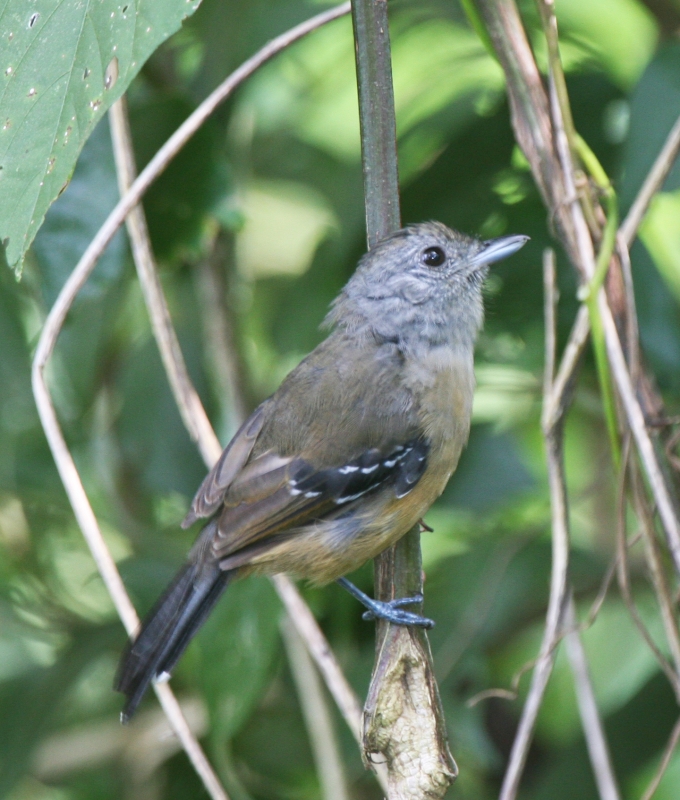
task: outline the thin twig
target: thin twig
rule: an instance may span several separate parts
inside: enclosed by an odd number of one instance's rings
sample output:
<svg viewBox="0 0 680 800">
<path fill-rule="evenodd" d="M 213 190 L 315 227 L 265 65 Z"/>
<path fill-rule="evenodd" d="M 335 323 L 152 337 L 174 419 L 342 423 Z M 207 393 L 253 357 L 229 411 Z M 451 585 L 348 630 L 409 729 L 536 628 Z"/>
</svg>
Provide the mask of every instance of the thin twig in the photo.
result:
<svg viewBox="0 0 680 800">
<path fill-rule="evenodd" d="M 664 144 L 647 176 L 624 221 L 619 228 L 619 232 L 628 247 L 632 245 L 640 225 L 654 196 L 661 188 L 680 151 L 680 116 L 673 126 Z"/>
<path fill-rule="evenodd" d="M 648 503 L 642 484 L 637 464 L 632 460 L 630 467 L 633 506 L 641 526 L 645 548 L 646 559 L 659 605 L 670 652 L 672 657 L 676 675 L 680 677 L 680 638 L 674 605 L 660 554 L 655 532 L 653 515 Z"/>
<path fill-rule="evenodd" d="M 675 505 L 649 434 L 641 407 L 637 399 L 627 366 L 616 326 L 604 292 L 601 290 L 598 300 L 599 308 L 604 328 L 609 362 L 635 443 L 639 454 L 656 504 L 666 537 L 667 542 L 676 570 L 680 574 L 680 524 L 676 514 Z"/>
<path fill-rule="evenodd" d="M 321 794 L 324 800 L 350 800 L 339 745 L 320 679 L 305 645 L 289 617 L 284 617 L 281 626 L 282 635 L 298 697 L 309 736 L 309 741 L 321 787 Z"/>
<path fill-rule="evenodd" d="M 617 234 L 617 253 L 621 266 L 626 306 L 626 353 L 633 386 L 637 386 L 641 373 L 641 360 L 640 353 L 638 320 L 631 266 L 629 248 L 620 230 Z"/>
<path fill-rule="evenodd" d="M 651 800 L 657 789 L 661 781 L 666 770 L 680 738 L 680 719 L 678 719 L 672 731 L 666 746 L 660 763 L 656 773 L 646 790 L 641 800 Z"/>
<path fill-rule="evenodd" d="M 291 580 L 282 575 L 277 575 L 273 577 L 274 586 L 296 624 L 296 628 L 303 637 L 323 677 L 328 688 L 358 744 L 362 745 L 362 709 L 357 697 L 347 681 L 335 657 L 309 608 Z"/>
<path fill-rule="evenodd" d="M 617 553 L 611 561 L 602 581 L 597 595 L 591 605 L 584 621 L 579 624 L 578 629 L 581 634 L 589 629 L 595 622 L 604 603 L 617 570 L 618 560 L 618 555 Z M 637 542 L 637 538 L 627 544 L 630 547 Z"/>
<path fill-rule="evenodd" d="M 590 323 L 588 311 L 585 306 L 580 306 L 562 357 L 553 385 L 553 391 L 544 399 L 543 424 L 554 425 L 563 413 L 562 404 L 569 395 L 574 383 L 577 368 L 584 353 L 590 331 Z"/>
<path fill-rule="evenodd" d="M 566 374 L 561 384 L 563 394 L 554 396 L 555 386 L 551 376 L 554 371 L 556 335 L 554 329 L 555 325 L 557 296 L 554 257 L 547 251 L 544 258 L 544 277 L 546 336 L 544 395 L 544 406 L 542 424 L 546 448 L 551 505 L 552 531 L 552 562 L 550 594 L 545 627 L 538 658 L 511 751 L 500 794 L 498 800 L 512 800 L 516 797 L 532 738 L 537 717 L 554 663 L 568 595 L 569 532 L 566 489 L 563 471 L 562 434 L 564 416 L 568 407 L 568 388 L 571 382 Z M 572 370 L 576 369 L 578 362 L 570 350 L 569 357 Z"/>
<path fill-rule="evenodd" d="M 628 434 L 624 440 L 622 466 L 617 493 L 617 551 L 618 555 L 617 568 L 618 580 L 622 598 L 640 634 L 650 649 L 673 688 L 676 697 L 680 702 L 680 680 L 650 634 L 639 613 L 632 594 L 629 577 L 626 534 L 626 496 L 625 489 L 627 465 L 630 453 L 630 437 Z"/>
<path fill-rule="evenodd" d="M 575 604 L 571 594 L 565 617 L 565 622 L 569 629 L 565 636 L 565 645 L 572 672 L 581 721 L 592 767 L 601 800 L 619 800 L 620 796 L 608 746 L 596 701 L 588 667 L 586 656 L 578 629 Z"/>
</svg>

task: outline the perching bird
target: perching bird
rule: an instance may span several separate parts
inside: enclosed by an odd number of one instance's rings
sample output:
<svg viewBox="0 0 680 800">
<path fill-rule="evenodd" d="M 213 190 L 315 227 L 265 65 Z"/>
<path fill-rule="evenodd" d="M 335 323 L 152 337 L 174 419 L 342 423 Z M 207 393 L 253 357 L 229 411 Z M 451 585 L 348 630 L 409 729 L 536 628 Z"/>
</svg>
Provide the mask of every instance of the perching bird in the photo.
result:
<svg viewBox="0 0 680 800">
<path fill-rule="evenodd" d="M 362 258 L 355 273 L 335 301 L 325 323 L 333 329 L 329 336 L 288 375 L 274 395 L 263 402 L 240 428 L 198 490 L 182 527 L 188 527 L 200 518 L 209 518 L 179 573 L 123 655 L 115 687 L 127 696 L 122 721 L 130 719 L 151 681 L 168 675 L 230 581 L 254 573 L 289 573 L 322 584 L 338 579 L 376 615 L 398 624 L 432 625 L 429 620 L 403 609 L 413 598 L 383 603 L 370 599 L 342 577 L 391 545 L 415 525 L 445 488 L 468 438 L 474 386 L 473 349 L 483 321 L 482 286 L 490 264 L 517 252 L 526 242 L 527 236 L 508 236 L 489 241 L 472 239 L 435 222 L 408 226 L 388 237 Z"/>
</svg>

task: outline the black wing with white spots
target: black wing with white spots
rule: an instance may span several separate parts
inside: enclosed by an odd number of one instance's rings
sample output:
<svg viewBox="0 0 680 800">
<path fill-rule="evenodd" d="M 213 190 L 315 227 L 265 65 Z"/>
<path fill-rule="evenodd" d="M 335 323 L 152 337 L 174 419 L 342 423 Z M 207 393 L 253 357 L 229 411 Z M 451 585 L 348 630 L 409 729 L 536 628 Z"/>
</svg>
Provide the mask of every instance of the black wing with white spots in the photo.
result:
<svg viewBox="0 0 680 800">
<path fill-rule="evenodd" d="M 289 490 L 292 496 L 304 495 L 307 499 L 323 497 L 338 506 L 350 503 L 388 484 L 393 484 L 396 496 L 400 498 L 408 494 L 416 484 L 426 469 L 429 446 L 425 440 L 419 439 L 395 447 L 386 455 L 375 449 L 368 450 L 358 458 L 342 466 L 314 472 L 309 465 L 303 463 L 293 472 L 289 481 Z"/>
<path fill-rule="evenodd" d="M 228 559 L 230 567 L 244 560 L 254 546 L 259 550 L 273 545 L 278 537 L 291 530 L 350 509 L 354 502 L 381 489 L 392 490 L 397 498 L 405 497 L 415 486 L 427 468 L 428 444 L 424 439 L 418 438 L 385 450 L 371 449 L 343 465 L 319 470 L 300 458 L 271 470 L 272 482 L 265 481 L 259 473 L 250 493 L 248 483 L 239 487 L 239 503 L 224 508 L 218 519 L 217 532 L 213 540 L 213 554 L 219 560 Z"/>
</svg>

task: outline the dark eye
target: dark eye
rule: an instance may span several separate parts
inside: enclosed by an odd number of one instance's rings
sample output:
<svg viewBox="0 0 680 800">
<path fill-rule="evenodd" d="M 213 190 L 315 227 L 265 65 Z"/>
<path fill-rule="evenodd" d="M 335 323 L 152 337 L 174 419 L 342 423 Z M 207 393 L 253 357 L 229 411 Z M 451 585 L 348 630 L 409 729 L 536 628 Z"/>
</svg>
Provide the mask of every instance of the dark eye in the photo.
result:
<svg viewBox="0 0 680 800">
<path fill-rule="evenodd" d="M 437 267 L 442 265 L 446 261 L 446 256 L 441 247 L 433 246 L 424 250 L 421 256 L 422 263 L 429 267 Z"/>
</svg>

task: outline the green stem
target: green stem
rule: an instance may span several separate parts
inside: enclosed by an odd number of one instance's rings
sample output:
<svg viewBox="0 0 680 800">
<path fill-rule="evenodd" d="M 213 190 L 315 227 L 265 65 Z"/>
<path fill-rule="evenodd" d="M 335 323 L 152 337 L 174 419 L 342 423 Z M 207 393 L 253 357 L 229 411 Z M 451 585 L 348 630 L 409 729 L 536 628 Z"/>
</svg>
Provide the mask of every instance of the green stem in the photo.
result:
<svg viewBox="0 0 680 800">
<path fill-rule="evenodd" d="M 352 0 L 352 11 L 355 42 L 366 216 L 367 238 L 369 249 L 387 235 L 400 228 L 400 211 L 394 98 L 391 65 L 391 53 L 386 0 Z"/>
<path fill-rule="evenodd" d="M 354 28 L 364 182 L 368 248 L 372 248 L 377 242 L 400 227 L 400 219 L 395 114 L 390 53 L 390 44 L 386 0 L 352 0 L 352 14 Z M 421 585 L 419 530 L 417 526 L 393 547 L 395 552 L 388 551 L 377 557 L 375 563 L 375 589 L 378 599 L 389 599 L 419 592 Z M 379 623 L 377 627 L 377 641 L 379 646 L 386 632 L 387 624 Z"/>
<path fill-rule="evenodd" d="M 603 194 L 607 217 L 596 261 L 594 274 L 587 285 L 579 293 L 579 298 L 587 305 L 591 322 L 593 347 L 614 463 L 617 470 L 621 463 L 621 453 L 614 393 L 607 355 L 604 331 L 598 305 L 598 294 L 604 283 L 614 250 L 619 218 L 617 197 L 609 178 L 591 149 L 577 133 L 575 143 L 579 157 L 589 174 Z"/>
<path fill-rule="evenodd" d="M 437 771 L 419 774 L 420 786 L 431 783 L 433 793 L 423 790 L 423 796 L 439 796 L 443 787 L 453 782 L 457 774 L 457 768 L 448 747 L 446 723 L 435 678 L 432 656 L 426 634 L 422 629 L 404 628 L 379 621 L 376 627 L 376 660 L 366 703 L 365 715 L 364 746 L 368 753 L 374 746 L 386 759 L 390 783 L 397 787 L 402 780 L 398 759 L 386 754 L 398 752 L 414 765 L 421 756 L 418 747 L 422 740 L 412 730 L 399 737 L 396 727 L 388 721 L 393 708 L 400 708 L 413 700 L 403 679 L 392 676 L 419 674 L 429 693 L 429 712 L 423 706 L 421 717 L 424 728 L 435 735 L 437 752 L 430 755 Z M 386 236 L 400 227 L 400 218 L 395 119 L 387 12 L 387 0 L 351 0 L 355 39 L 368 245 L 369 249 Z M 375 559 L 375 594 L 378 599 L 385 600 L 422 594 L 423 586 L 419 524 L 416 524 L 402 539 Z M 413 611 L 422 612 L 422 604 L 413 605 Z"/>
<path fill-rule="evenodd" d="M 546 0 L 536 0 L 541 19 L 547 46 L 550 73 L 556 92 L 561 112 L 563 126 L 572 154 L 575 150 L 575 140 L 577 136 L 572 115 L 566 81 L 559 50 L 559 42 L 557 28 L 557 23 L 554 11 L 554 4 L 546 2 Z"/>
</svg>

